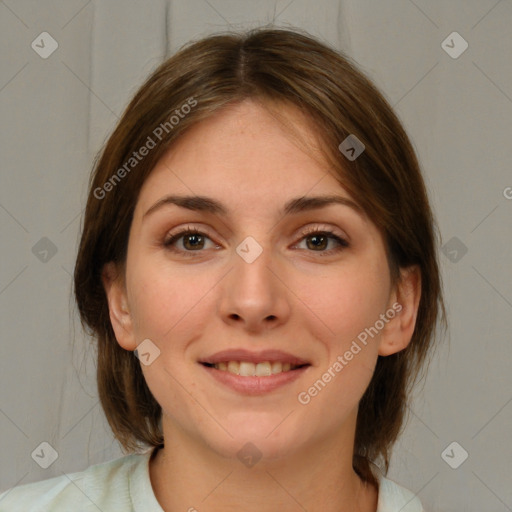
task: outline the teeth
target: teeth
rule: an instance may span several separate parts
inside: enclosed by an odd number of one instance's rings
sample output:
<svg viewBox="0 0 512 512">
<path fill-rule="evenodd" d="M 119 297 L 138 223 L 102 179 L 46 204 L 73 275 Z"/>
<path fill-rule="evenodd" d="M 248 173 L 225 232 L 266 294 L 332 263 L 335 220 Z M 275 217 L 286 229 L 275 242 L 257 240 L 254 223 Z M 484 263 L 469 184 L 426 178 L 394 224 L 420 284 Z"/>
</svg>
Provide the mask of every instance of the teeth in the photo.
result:
<svg viewBox="0 0 512 512">
<path fill-rule="evenodd" d="M 278 361 L 277 362 L 273 362 L 272 365 L 271 370 L 273 374 L 278 373 L 280 373 L 282 370 L 282 363 Z"/>
<path fill-rule="evenodd" d="M 239 374 L 239 363 L 235 361 L 229 361 L 227 365 L 227 371 L 231 372 L 229 373 Z"/>
<path fill-rule="evenodd" d="M 283 372 L 289 371 L 296 368 L 289 363 L 274 362 L 270 363 L 269 361 L 255 363 L 243 361 L 230 361 L 226 362 L 220 362 L 214 365 L 215 368 L 222 371 L 227 371 L 234 374 L 242 376 L 258 376 L 258 377 L 274 375 Z"/>
<path fill-rule="evenodd" d="M 271 370 L 271 364 L 268 362 L 261 362 L 256 365 L 255 366 L 255 375 L 259 377 L 263 376 L 267 376 L 271 375 L 272 371 Z"/>
<path fill-rule="evenodd" d="M 254 363 L 248 362 L 240 362 L 239 365 L 239 375 L 242 376 L 254 376 L 256 372 L 256 366 Z"/>
</svg>

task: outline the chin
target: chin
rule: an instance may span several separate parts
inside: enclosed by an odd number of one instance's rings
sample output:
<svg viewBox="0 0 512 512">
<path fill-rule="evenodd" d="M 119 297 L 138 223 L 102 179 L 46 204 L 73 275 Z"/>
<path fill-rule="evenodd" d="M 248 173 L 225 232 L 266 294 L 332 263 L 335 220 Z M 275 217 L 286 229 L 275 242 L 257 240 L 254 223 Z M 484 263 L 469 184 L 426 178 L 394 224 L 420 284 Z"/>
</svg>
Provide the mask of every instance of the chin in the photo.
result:
<svg viewBox="0 0 512 512">
<path fill-rule="evenodd" d="M 296 412 L 289 415 L 277 411 L 273 413 L 266 412 L 262 413 L 237 413 L 230 416 L 223 424 L 226 429 L 233 437 L 218 430 L 219 434 L 215 439 L 210 439 L 206 441 L 216 453 L 226 458 L 237 458 L 241 460 L 246 456 L 257 458 L 261 457 L 261 461 L 269 461 L 292 455 L 298 447 L 307 443 L 308 436 L 304 423 L 300 429 L 292 419 Z M 209 430 L 208 435 L 213 431 Z"/>
</svg>

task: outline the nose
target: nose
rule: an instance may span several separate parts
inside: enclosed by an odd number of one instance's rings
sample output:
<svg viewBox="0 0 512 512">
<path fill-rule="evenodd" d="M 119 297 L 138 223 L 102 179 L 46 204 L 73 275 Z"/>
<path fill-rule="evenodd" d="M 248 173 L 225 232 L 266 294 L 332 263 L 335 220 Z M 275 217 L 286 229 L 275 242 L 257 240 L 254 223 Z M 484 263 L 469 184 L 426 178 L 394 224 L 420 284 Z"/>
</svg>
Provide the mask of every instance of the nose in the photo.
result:
<svg viewBox="0 0 512 512">
<path fill-rule="evenodd" d="M 223 321 L 233 326 L 238 325 L 246 331 L 256 333 L 270 329 L 274 329 L 288 320 L 291 308 L 290 299 L 291 292 L 285 283 L 286 279 L 283 270 L 272 257 L 272 250 L 250 242 L 246 245 L 240 244 L 237 251 L 233 253 L 231 269 L 221 283 L 221 297 L 218 308 Z"/>
</svg>

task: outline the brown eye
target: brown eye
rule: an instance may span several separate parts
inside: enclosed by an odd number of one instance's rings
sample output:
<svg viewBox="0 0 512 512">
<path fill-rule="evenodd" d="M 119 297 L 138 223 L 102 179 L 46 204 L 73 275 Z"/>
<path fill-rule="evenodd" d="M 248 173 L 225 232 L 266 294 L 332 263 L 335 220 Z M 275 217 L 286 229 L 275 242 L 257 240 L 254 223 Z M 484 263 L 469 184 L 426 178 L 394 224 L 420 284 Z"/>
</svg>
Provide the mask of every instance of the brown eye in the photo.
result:
<svg viewBox="0 0 512 512">
<path fill-rule="evenodd" d="M 302 240 L 306 240 L 306 247 L 314 252 L 329 253 L 341 250 L 349 246 L 348 242 L 333 232 L 328 230 L 323 230 L 313 229 L 303 234 Z M 337 245 L 333 249 L 325 250 L 332 239 Z"/>
<path fill-rule="evenodd" d="M 186 228 L 172 235 L 163 242 L 164 247 L 176 252 L 184 253 L 191 252 L 201 252 L 205 247 L 206 240 L 211 240 L 208 236 L 201 232 L 195 229 Z M 180 247 L 176 247 L 177 243 L 181 238 L 183 240 Z"/>
<path fill-rule="evenodd" d="M 185 248 L 195 250 L 193 249 L 202 248 L 204 245 L 204 238 L 203 236 L 199 234 L 191 233 L 192 234 L 187 234 L 183 236 L 182 237 L 184 241 L 184 246 Z"/>
<path fill-rule="evenodd" d="M 320 235 L 310 235 L 306 238 L 311 242 L 308 246 L 309 248 L 318 249 L 325 249 L 328 244 L 329 239 L 328 238 L 328 237 L 323 234 L 318 234 Z"/>
</svg>

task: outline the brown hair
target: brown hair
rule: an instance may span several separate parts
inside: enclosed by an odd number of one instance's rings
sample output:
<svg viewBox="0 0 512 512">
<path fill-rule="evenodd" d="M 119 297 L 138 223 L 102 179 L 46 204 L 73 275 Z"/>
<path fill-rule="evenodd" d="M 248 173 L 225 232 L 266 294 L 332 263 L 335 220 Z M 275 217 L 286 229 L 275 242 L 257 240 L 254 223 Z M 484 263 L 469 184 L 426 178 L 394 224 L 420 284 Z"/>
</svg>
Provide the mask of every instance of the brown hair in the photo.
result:
<svg viewBox="0 0 512 512">
<path fill-rule="evenodd" d="M 387 474 L 391 449 L 403 426 L 410 388 L 417 380 L 427 355 L 436 339 L 435 329 L 438 318 L 445 316 L 437 257 L 437 242 L 434 222 L 415 152 L 400 122 L 383 96 L 346 56 L 303 32 L 271 28 L 256 29 L 243 33 L 221 33 L 189 44 L 159 66 L 136 93 L 109 139 L 96 158 L 89 185 L 89 193 L 74 275 L 74 289 L 82 324 L 98 341 L 97 380 L 100 400 L 110 426 L 125 451 L 163 444 L 161 409 L 146 384 L 137 358 L 117 343 L 109 317 L 108 305 L 101 279 L 102 266 L 111 261 L 124 265 L 131 222 L 140 189 L 159 158 L 184 131 L 227 105 L 249 98 L 275 105 L 291 104 L 296 106 L 315 124 L 323 142 L 325 155 L 340 181 L 384 235 L 392 279 L 397 280 L 399 268 L 415 264 L 420 267 L 422 286 L 416 326 L 411 341 L 406 349 L 386 357 L 379 356 L 373 377 L 360 402 L 356 429 L 353 466 L 363 480 L 377 483 L 371 464 L 383 462 Z M 351 133 L 366 145 L 364 152 L 352 162 L 346 158 L 337 147 Z M 149 139 L 156 144 L 143 159 L 134 160 L 134 152 L 150 144 Z"/>
</svg>

